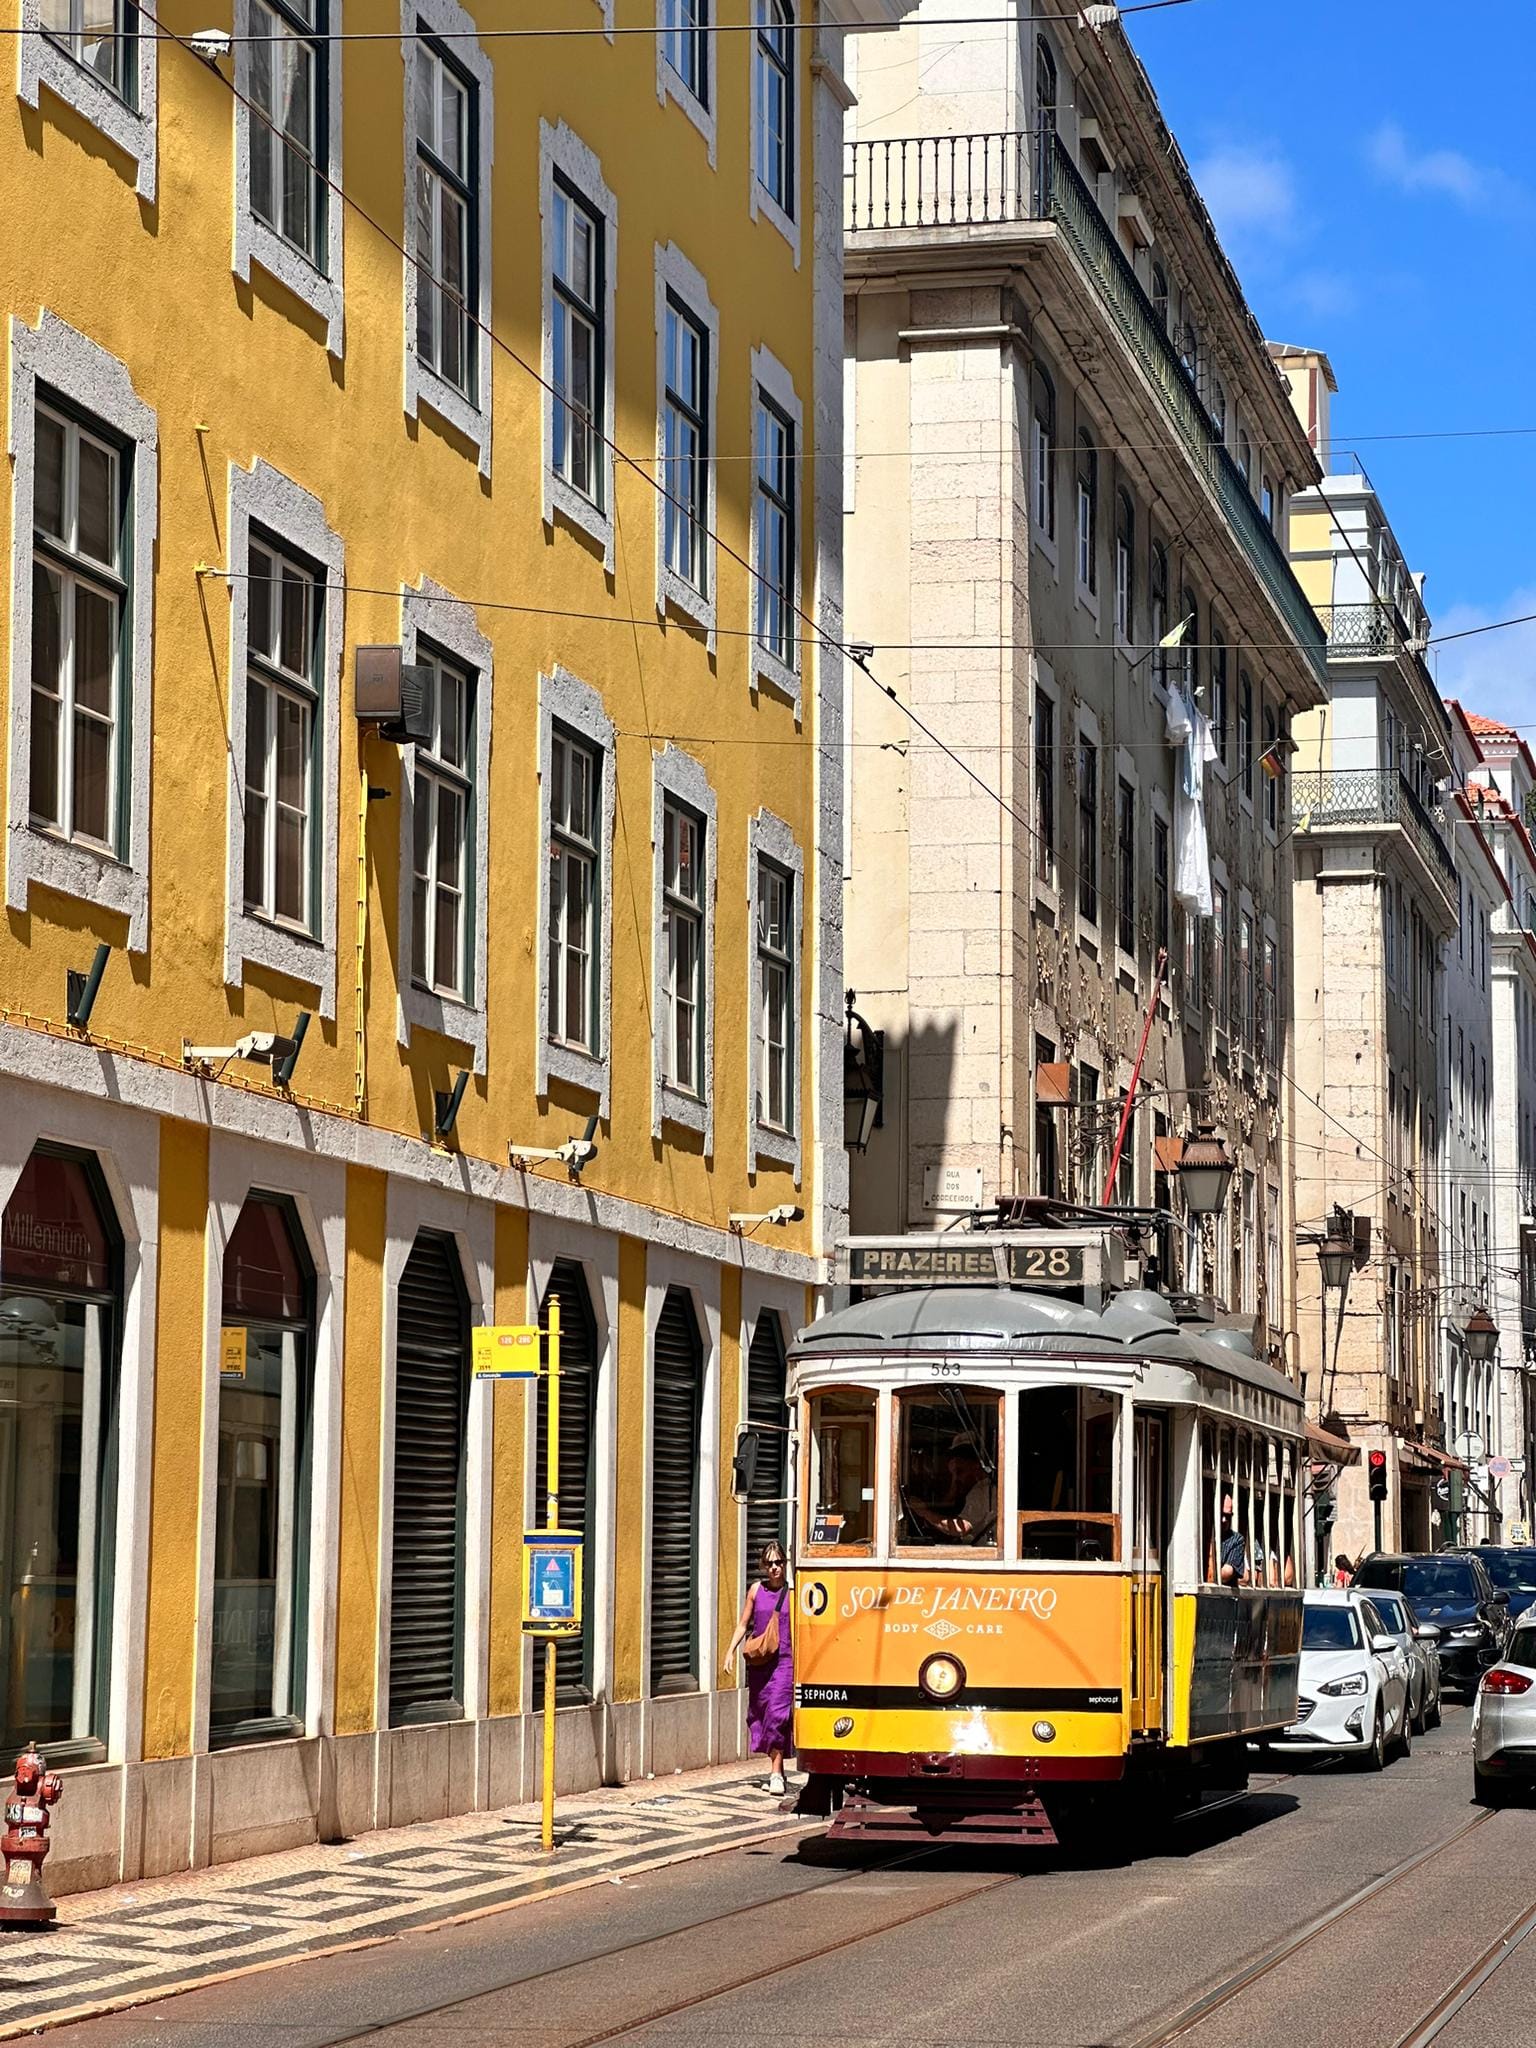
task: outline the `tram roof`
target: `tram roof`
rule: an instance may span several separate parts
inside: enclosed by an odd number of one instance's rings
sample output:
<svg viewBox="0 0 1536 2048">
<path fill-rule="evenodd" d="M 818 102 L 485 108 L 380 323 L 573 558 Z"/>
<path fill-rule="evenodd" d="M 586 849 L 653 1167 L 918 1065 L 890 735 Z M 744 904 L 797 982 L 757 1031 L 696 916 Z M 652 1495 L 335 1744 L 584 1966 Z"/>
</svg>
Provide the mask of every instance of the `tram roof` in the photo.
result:
<svg viewBox="0 0 1536 2048">
<path fill-rule="evenodd" d="M 1299 1407 L 1301 1398 L 1293 1382 L 1254 1356 L 1247 1332 L 1206 1321 L 1179 1323 L 1165 1296 L 1141 1289 L 1116 1294 L 1102 1311 L 1091 1310 L 1058 1294 L 1023 1289 L 941 1287 L 886 1293 L 823 1316 L 799 1332 L 793 1356 L 806 1364 L 874 1351 L 935 1351 L 1088 1360 L 1098 1357 L 1125 1365 L 1141 1360 L 1208 1369 Z"/>
</svg>

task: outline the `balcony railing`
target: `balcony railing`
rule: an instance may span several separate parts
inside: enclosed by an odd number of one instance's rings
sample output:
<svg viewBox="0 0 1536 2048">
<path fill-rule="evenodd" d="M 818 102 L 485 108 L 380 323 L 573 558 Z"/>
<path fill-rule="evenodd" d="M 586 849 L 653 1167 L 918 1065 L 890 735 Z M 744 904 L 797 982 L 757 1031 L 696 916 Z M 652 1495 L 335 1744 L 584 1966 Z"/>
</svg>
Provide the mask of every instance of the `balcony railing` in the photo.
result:
<svg viewBox="0 0 1536 2048">
<path fill-rule="evenodd" d="M 1400 630 L 1392 607 L 1375 600 L 1366 602 L 1318 608 L 1318 615 L 1326 632 L 1329 657 L 1336 659 L 1380 657 L 1395 654 L 1400 640 Z"/>
<path fill-rule="evenodd" d="M 1190 371 L 1167 335 L 1166 327 L 1059 137 L 1009 133 L 864 141 L 849 144 L 845 166 L 845 223 L 850 236 L 890 229 L 955 228 L 1037 220 L 1053 222 L 1096 290 L 1128 351 L 1148 379 L 1191 462 L 1217 497 L 1246 554 L 1320 679 L 1327 679 L 1324 633 L 1274 533 L 1212 422 Z"/>
<path fill-rule="evenodd" d="M 845 227 L 849 233 L 896 228 L 951 227 L 1024 221 L 1031 218 L 1029 135 L 1011 131 L 856 142 L 847 146 L 845 158 Z"/>
<path fill-rule="evenodd" d="M 1457 889 L 1456 869 L 1437 820 L 1399 771 L 1293 771 L 1290 777 L 1293 813 L 1298 833 L 1314 827 L 1399 825 L 1414 842 L 1426 860 L 1439 871 L 1451 892 Z"/>
</svg>

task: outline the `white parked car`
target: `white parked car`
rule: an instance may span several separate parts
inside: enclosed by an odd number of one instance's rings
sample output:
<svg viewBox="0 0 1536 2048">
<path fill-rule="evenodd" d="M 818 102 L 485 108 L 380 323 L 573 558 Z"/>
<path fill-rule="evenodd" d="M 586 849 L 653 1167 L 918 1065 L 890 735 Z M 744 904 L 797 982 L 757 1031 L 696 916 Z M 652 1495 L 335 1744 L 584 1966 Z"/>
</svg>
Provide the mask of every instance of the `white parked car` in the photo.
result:
<svg viewBox="0 0 1536 2048">
<path fill-rule="evenodd" d="M 1388 1630 L 1369 1596 L 1353 1589 L 1311 1591 L 1305 1594 L 1297 1722 L 1270 1746 L 1281 1752 L 1357 1755 L 1366 1769 L 1381 1769 L 1394 1750 L 1407 1754 L 1411 1742 L 1409 1662 L 1402 1646 Z"/>
<path fill-rule="evenodd" d="M 1475 1795 L 1484 1806 L 1502 1805 L 1516 1792 L 1536 1784 L 1536 1606 L 1529 1606 L 1518 1617 L 1505 1655 L 1483 1674 L 1475 1698 L 1472 1724 Z"/>
</svg>

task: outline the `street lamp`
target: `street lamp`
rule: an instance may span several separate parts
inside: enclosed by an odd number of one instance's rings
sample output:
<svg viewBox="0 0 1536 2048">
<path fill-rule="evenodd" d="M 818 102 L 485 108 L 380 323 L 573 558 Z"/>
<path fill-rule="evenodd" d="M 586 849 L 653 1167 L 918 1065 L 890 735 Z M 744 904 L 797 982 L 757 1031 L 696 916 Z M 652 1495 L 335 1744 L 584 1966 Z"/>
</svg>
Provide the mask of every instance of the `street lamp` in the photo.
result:
<svg viewBox="0 0 1536 2048">
<path fill-rule="evenodd" d="M 884 1033 L 873 1029 L 855 1009 L 856 993 L 848 989 L 845 998 L 846 1020 L 844 1066 L 845 1147 L 864 1154 L 874 1130 L 882 1124 Z"/>
<path fill-rule="evenodd" d="M 1334 1223 L 1327 1235 L 1318 1243 L 1318 1253 L 1324 1288 L 1340 1294 L 1346 1289 L 1353 1264 L 1355 1248 L 1352 1237 L 1344 1235 Z"/>
<path fill-rule="evenodd" d="M 1195 1137 L 1185 1143 L 1180 1156 L 1178 1174 L 1187 1210 L 1196 1216 L 1218 1215 L 1226 1205 L 1234 1171 L 1234 1162 L 1213 1126 L 1202 1123 Z"/>
<path fill-rule="evenodd" d="M 1463 1335 L 1467 1353 L 1472 1361 L 1480 1364 L 1492 1362 L 1499 1345 L 1499 1333 L 1498 1326 L 1485 1307 L 1480 1305 L 1467 1321 Z"/>
</svg>

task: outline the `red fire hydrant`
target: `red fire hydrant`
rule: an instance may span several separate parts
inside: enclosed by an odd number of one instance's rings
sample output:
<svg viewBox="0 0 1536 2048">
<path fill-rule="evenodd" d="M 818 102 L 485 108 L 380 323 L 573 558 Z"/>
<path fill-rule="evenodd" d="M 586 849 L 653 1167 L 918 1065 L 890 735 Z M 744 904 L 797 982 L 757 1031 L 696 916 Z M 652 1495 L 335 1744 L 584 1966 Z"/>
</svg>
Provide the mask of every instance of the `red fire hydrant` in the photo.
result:
<svg viewBox="0 0 1536 2048">
<path fill-rule="evenodd" d="M 57 1774 L 46 1771 L 43 1757 L 30 1745 L 14 1765 L 14 1796 L 4 1805 L 5 1833 L 0 1838 L 0 1856 L 4 1861 L 4 1882 L 0 1884 L 0 1927 L 53 1923 L 57 1913 L 42 1881 L 42 1866 L 49 1849 L 50 1808 L 61 1797 L 62 1783 Z"/>
</svg>

